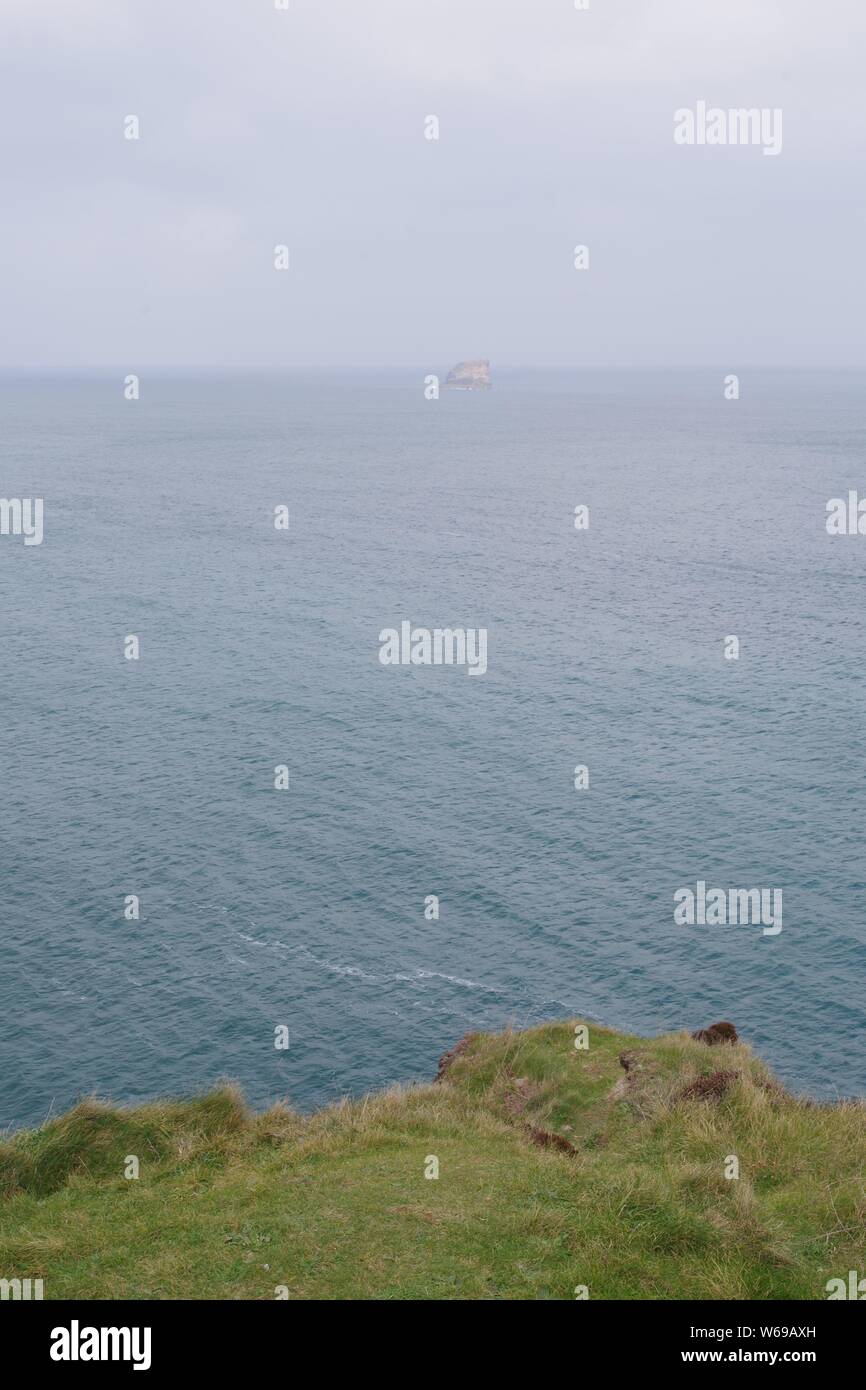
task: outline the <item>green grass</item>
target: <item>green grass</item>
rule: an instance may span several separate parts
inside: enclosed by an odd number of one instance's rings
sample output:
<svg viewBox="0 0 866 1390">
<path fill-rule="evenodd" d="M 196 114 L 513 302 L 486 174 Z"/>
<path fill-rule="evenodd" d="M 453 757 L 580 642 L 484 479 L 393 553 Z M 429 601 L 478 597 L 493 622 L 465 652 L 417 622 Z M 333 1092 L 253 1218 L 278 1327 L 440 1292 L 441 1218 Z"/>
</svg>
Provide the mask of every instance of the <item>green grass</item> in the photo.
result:
<svg viewBox="0 0 866 1390">
<path fill-rule="evenodd" d="M 281 1106 L 256 1116 L 230 1086 L 194 1100 L 119 1109 L 90 1099 L 37 1131 L 19 1133 L 0 1143 L 0 1278 L 43 1278 L 46 1298 L 273 1299 L 279 1285 L 294 1299 L 572 1299 L 579 1284 L 595 1299 L 824 1299 L 826 1280 L 866 1269 L 866 1107 L 861 1103 L 817 1104 L 787 1095 L 745 1045 L 708 1047 L 680 1033 L 648 1041 L 590 1025 L 588 1051 L 575 1050 L 573 1022 L 523 1032 L 472 1036 L 439 1084 L 397 1089 L 303 1117 Z M 696 1078 L 721 1070 L 734 1074 L 717 1099 L 684 1099 L 680 1093 Z M 539 1143 L 539 1131 L 569 1140 L 573 1153 Z M 139 1179 L 123 1177 L 128 1154 L 139 1158 Z M 729 1154 L 739 1158 L 739 1179 L 724 1178 Z M 430 1155 L 439 1159 L 439 1179 L 424 1176 Z M 623 1050 L 631 1055 L 628 1074 L 618 1060 Z"/>
</svg>

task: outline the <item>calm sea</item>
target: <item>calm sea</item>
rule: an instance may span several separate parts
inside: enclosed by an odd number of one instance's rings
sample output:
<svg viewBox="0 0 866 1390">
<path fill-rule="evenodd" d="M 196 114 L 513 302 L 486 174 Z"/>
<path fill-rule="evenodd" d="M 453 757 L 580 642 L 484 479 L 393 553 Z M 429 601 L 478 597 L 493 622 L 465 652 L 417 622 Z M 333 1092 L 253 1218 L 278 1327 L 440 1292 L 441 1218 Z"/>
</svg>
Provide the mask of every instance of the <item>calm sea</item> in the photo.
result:
<svg viewBox="0 0 866 1390">
<path fill-rule="evenodd" d="M 127 1103 L 236 1078 L 256 1106 L 284 1096 L 303 1108 L 399 1080 L 430 1079 L 439 1055 L 467 1031 L 576 1015 L 647 1033 L 731 1019 L 791 1087 L 823 1097 L 866 1093 L 866 742 L 864 738 L 866 537 L 828 537 L 825 503 L 866 482 L 866 376 L 741 371 L 741 400 L 725 401 L 719 372 L 496 374 L 493 392 L 423 399 L 424 366 L 414 373 L 142 378 L 140 401 L 124 401 L 121 374 L 0 380 L 3 496 L 45 498 L 44 543 L 0 536 L 0 736 L 1 1126 L 34 1123 L 92 1091 Z M 487 627 L 489 671 L 379 665 L 378 632 L 407 618 L 416 626 Z M 770 938 L 756 926 L 676 926 L 673 893 L 702 879 L 710 886 L 783 889 L 783 931 Z M 273 527 L 277 505 L 290 506 L 290 532 Z M 723 659 L 725 636 L 739 636 L 740 660 Z M 123 659 L 126 635 L 139 636 L 140 660 Z M 125 920 L 126 895 L 140 896 L 140 920 Z M 575 765 L 589 767 L 590 789 L 574 790 Z M 572 525 L 577 504 L 590 506 L 589 530 Z M 278 764 L 290 768 L 289 791 L 273 789 Z M 276 1025 L 289 1027 L 289 1050 L 274 1049 Z M 429 894 L 441 899 L 438 922 L 423 916 Z"/>
</svg>

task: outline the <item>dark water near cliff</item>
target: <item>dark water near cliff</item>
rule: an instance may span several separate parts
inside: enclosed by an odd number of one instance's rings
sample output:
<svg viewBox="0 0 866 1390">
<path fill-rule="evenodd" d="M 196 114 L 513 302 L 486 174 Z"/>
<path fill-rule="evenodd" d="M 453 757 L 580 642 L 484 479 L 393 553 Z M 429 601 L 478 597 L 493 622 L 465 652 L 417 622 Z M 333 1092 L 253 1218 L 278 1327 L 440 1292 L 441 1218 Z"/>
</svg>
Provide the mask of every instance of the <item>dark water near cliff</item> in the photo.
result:
<svg viewBox="0 0 866 1390">
<path fill-rule="evenodd" d="M 720 373 L 499 375 L 495 391 L 424 401 L 417 375 L 143 380 L 140 402 L 124 402 L 117 379 L 1 381 L 3 495 L 45 497 L 45 543 L 0 536 L 2 675 L 0 900 L 2 928 L 0 1125 L 34 1122 L 92 1089 L 121 1100 L 193 1091 L 229 1074 L 258 1105 L 284 1094 L 300 1106 L 434 1073 L 438 1055 L 468 1030 L 586 1014 L 642 1033 L 732 1018 L 789 1085 L 823 1096 L 866 1093 L 864 538 L 826 536 L 825 502 L 866 483 L 866 377 L 743 372 L 741 401 L 723 400 Z M 421 626 L 487 626 L 490 670 L 481 678 L 447 668 L 384 669 L 377 660 L 379 630 L 406 618 Z M 784 928 L 675 926 L 672 893 L 702 877 L 711 885 L 784 889 Z M 289 536 L 272 528 L 274 505 L 291 506 Z M 123 897 L 141 895 L 141 921 L 124 921 Z M 140 635 L 141 661 L 122 659 L 125 634 Z M 573 790 L 574 764 L 589 764 L 590 791 Z M 722 660 L 725 635 L 740 636 L 740 662 Z M 423 899 L 440 894 L 441 920 L 424 921 Z M 589 532 L 572 528 L 578 502 L 591 506 Z M 278 763 L 291 768 L 290 791 L 272 789 Z M 290 1051 L 274 1051 L 276 1023 L 289 1025 Z"/>
</svg>

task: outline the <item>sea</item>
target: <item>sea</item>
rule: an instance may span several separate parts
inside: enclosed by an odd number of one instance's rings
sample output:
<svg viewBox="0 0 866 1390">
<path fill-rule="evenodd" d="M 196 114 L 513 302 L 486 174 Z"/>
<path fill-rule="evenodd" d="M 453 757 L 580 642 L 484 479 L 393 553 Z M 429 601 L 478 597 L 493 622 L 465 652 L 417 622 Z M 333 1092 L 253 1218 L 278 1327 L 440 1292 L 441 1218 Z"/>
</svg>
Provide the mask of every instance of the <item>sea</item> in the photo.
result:
<svg viewBox="0 0 866 1390">
<path fill-rule="evenodd" d="M 731 1020 L 789 1088 L 823 1100 L 866 1094 L 866 660 L 866 536 L 827 534 L 827 502 L 866 488 L 866 373 L 739 369 L 739 398 L 724 388 L 730 368 L 632 372 L 497 370 L 492 391 L 424 393 L 431 367 L 276 373 L 140 372 L 138 399 L 128 399 L 124 371 L 0 376 L 0 489 L 6 499 L 43 498 L 42 543 L 0 534 L 0 1014 L 0 1128 L 36 1125 L 91 1093 L 122 1103 L 197 1092 L 232 1078 L 257 1109 L 283 1098 L 302 1111 L 392 1084 L 430 1081 L 440 1056 L 467 1033 L 576 1017 L 647 1035 Z M 474 677 L 458 665 L 382 665 L 380 633 L 402 624 L 487 630 L 487 671 Z M 782 931 L 769 935 L 759 923 L 677 923 L 674 895 L 696 887 L 782 890 Z"/>
</svg>

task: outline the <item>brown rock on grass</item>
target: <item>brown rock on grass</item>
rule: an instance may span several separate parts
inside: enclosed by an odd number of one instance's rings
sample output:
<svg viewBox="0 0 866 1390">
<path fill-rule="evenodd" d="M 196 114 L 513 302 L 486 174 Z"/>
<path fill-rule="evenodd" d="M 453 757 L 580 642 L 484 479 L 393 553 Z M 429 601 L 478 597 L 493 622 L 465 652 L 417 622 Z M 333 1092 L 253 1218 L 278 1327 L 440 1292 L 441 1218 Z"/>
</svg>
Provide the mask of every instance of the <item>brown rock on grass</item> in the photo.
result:
<svg viewBox="0 0 866 1390">
<path fill-rule="evenodd" d="M 726 1020 L 712 1024 L 706 1029 L 697 1030 L 691 1034 L 693 1039 L 705 1043 L 710 1046 L 722 1043 L 728 1043 L 732 1044 L 738 1042 L 738 1035 L 735 1026 Z"/>
<path fill-rule="evenodd" d="M 699 1077 L 679 1092 L 678 1099 L 685 1100 L 689 1099 L 718 1101 L 727 1091 L 738 1076 L 737 1072 L 721 1070 Z"/>
<path fill-rule="evenodd" d="M 552 1131 L 548 1131 L 526 1124 L 525 1128 L 533 1143 L 541 1147 L 551 1147 L 563 1152 L 573 1154 L 577 1152 L 575 1145 L 562 1136 Z"/>
</svg>

